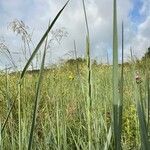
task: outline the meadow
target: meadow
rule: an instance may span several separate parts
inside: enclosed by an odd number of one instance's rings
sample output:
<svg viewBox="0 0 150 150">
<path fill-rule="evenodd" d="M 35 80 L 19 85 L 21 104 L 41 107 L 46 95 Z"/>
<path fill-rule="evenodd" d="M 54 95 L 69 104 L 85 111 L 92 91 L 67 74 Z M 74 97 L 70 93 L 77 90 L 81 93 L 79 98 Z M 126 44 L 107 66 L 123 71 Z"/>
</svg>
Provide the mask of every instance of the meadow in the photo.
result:
<svg viewBox="0 0 150 150">
<path fill-rule="evenodd" d="M 131 56 L 128 63 L 124 63 L 124 28 L 122 24 L 122 62 L 119 66 L 118 57 L 118 44 L 117 21 L 116 0 L 114 0 L 113 33 L 113 64 L 99 64 L 91 62 L 90 51 L 90 32 L 88 26 L 88 22 L 84 0 L 83 1 L 83 8 L 85 16 L 85 22 L 87 31 L 86 42 L 86 55 L 85 59 L 78 59 L 80 58 L 71 59 L 59 65 L 52 68 L 44 68 L 49 33 L 69 1 L 64 6 L 49 25 L 48 28 L 35 48 L 22 71 L 10 72 L 7 69 L 0 73 L 0 127 L 1 131 L 0 136 L 0 149 L 5 150 L 24 150 L 28 149 L 39 150 L 119 150 L 148 150 L 150 146 L 149 140 L 150 98 L 149 66 L 150 58 L 145 55 L 142 60 L 136 60 L 131 51 Z M 28 69 L 41 46 L 44 45 L 43 49 L 44 49 L 40 68 L 37 70 L 28 71 Z"/>
</svg>

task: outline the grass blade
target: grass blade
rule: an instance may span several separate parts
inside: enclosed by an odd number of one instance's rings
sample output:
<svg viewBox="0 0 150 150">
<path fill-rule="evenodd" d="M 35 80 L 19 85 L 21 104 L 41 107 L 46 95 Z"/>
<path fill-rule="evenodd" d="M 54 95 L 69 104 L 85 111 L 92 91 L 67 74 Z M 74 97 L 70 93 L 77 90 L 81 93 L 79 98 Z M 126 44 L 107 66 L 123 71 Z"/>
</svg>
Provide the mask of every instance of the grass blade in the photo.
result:
<svg viewBox="0 0 150 150">
<path fill-rule="evenodd" d="M 120 132 L 121 128 L 120 130 L 120 123 L 119 123 L 121 119 L 120 117 L 119 119 L 119 113 L 121 108 L 120 105 L 119 95 L 118 91 L 119 87 L 118 85 L 119 81 L 118 72 L 118 39 L 117 22 L 117 4 L 116 0 L 114 0 L 113 3 L 113 123 L 114 139 L 114 145 L 116 150 L 120 150 L 121 148 L 121 137 L 119 132 L 118 134 L 118 128 Z"/>
<path fill-rule="evenodd" d="M 121 140 L 122 126 L 122 116 L 123 104 L 123 100 L 124 96 L 123 98 L 124 94 L 123 95 L 124 87 L 124 26 L 122 21 L 122 61 L 121 72 L 120 87 L 120 99 L 118 107 L 118 114 L 119 112 L 118 116 L 119 114 L 118 120 L 119 118 L 118 123 L 118 138 L 119 142 L 118 140 L 119 144 L 118 142 L 120 150 L 121 148 Z"/>
<path fill-rule="evenodd" d="M 107 139 L 105 143 L 104 150 L 108 150 L 110 145 L 111 145 L 112 131 L 112 129 L 110 125 L 109 131 L 107 135 Z"/>
<path fill-rule="evenodd" d="M 149 150 L 150 144 L 148 138 L 148 133 L 146 125 L 146 119 L 145 114 L 143 110 L 143 107 L 141 103 L 142 103 L 141 100 L 141 94 L 142 93 L 137 91 L 139 90 L 141 91 L 141 85 L 138 85 L 137 88 L 139 88 L 135 91 L 136 93 L 135 92 L 136 96 L 136 101 L 137 107 L 137 111 L 139 122 L 140 131 L 141 139 L 141 148 L 144 150 Z M 140 100 L 139 98 L 140 96 Z"/>
<path fill-rule="evenodd" d="M 46 38 L 48 34 L 52 28 L 59 17 L 60 15 L 63 11 L 69 2 L 71 0 L 68 0 L 61 10 L 60 10 L 52 22 L 49 26 L 47 30 L 46 31 L 38 44 L 32 54 L 24 68 L 21 74 L 21 80 L 23 78 L 25 73 L 33 59 L 41 46 Z"/>
<path fill-rule="evenodd" d="M 148 119 L 147 123 L 148 129 L 149 132 L 149 127 L 150 119 L 149 121 L 150 113 L 150 84 L 149 77 L 147 77 L 147 94 L 148 98 L 147 96 L 148 102 L 148 111 L 147 115 L 148 113 L 147 117 L 148 115 L 147 121 Z"/>
<path fill-rule="evenodd" d="M 7 123 L 10 116 L 15 103 L 15 100 L 14 100 L 10 108 L 4 123 L 1 128 L 1 136 L 3 132 Z"/>
<path fill-rule="evenodd" d="M 36 119 L 37 113 L 38 105 L 40 98 L 40 94 L 42 81 L 44 66 L 46 53 L 47 47 L 47 38 L 45 44 L 44 52 L 42 60 L 40 69 L 39 78 L 37 84 L 36 91 L 36 95 L 34 109 L 33 113 L 32 124 L 31 128 L 29 141 L 28 150 L 31 150 L 33 136 L 34 130 Z"/>
</svg>

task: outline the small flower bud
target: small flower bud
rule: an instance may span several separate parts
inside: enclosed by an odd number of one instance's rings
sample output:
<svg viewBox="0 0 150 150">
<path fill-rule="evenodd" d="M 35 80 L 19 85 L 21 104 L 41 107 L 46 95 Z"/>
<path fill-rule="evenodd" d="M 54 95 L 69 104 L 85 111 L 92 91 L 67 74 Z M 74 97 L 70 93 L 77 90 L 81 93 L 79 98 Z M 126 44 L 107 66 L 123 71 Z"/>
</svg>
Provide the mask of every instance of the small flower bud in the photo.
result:
<svg viewBox="0 0 150 150">
<path fill-rule="evenodd" d="M 135 79 L 136 79 L 136 83 L 139 84 L 142 82 L 141 76 L 140 76 L 139 72 L 136 72 Z"/>
</svg>

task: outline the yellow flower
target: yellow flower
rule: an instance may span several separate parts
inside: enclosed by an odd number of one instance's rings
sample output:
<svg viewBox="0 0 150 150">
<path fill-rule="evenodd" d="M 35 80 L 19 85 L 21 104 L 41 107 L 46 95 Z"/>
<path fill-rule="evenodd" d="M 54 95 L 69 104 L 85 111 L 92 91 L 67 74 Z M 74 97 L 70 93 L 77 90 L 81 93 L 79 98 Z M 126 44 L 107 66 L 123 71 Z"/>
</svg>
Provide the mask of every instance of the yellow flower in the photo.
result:
<svg viewBox="0 0 150 150">
<path fill-rule="evenodd" d="M 74 80 L 74 78 L 72 74 L 70 76 L 69 74 L 69 79 L 72 80 Z"/>
</svg>

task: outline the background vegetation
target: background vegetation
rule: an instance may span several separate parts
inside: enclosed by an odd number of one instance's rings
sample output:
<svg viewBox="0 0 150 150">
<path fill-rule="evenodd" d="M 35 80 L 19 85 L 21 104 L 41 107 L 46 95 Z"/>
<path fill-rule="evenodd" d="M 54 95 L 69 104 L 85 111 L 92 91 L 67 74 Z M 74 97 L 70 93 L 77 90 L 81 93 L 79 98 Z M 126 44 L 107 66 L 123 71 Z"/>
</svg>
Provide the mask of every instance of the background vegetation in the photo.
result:
<svg viewBox="0 0 150 150">
<path fill-rule="evenodd" d="M 30 39 L 23 22 L 15 21 L 11 26 L 22 38 L 24 46 L 23 52 L 26 60 L 26 64 L 23 71 L 17 71 L 17 69 L 13 72 L 6 67 L 5 71 L 0 71 L 0 127 L 1 131 L 0 136 L 0 149 L 9 150 L 7 149 L 18 150 L 30 149 L 47 150 L 76 150 L 85 149 L 93 150 L 106 149 L 117 150 L 123 149 L 126 150 L 148 150 L 150 146 L 149 140 L 150 98 L 150 83 L 149 81 L 150 47 L 141 60 L 137 60 L 133 55 L 132 48 L 130 60 L 124 64 L 124 28 L 122 24 L 122 63 L 118 66 L 118 45 L 116 0 L 114 0 L 113 35 L 113 64 L 98 64 L 95 60 L 91 61 L 90 48 L 90 33 L 88 27 L 88 21 L 86 13 L 86 7 L 83 0 L 83 7 L 87 32 L 86 41 L 86 58 L 78 58 L 77 53 L 76 44 L 74 41 L 74 59 L 70 59 L 63 63 L 49 68 L 44 68 L 46 54 L 50 44 L 54 39 L 59 41 L 65 34 L 55 34 L 55 36 L 50 37 L 51 30 L 54 25 L 69 1 L 64 6 L 58 13 L 52 22 L 50 22 L 46 31 L 32 52 L 30 46 L 32 40 Z M 37 55 L 40 48 L 44 50 L 40 57 L 41 66 L 35 70 L 33 60 Z M 3 41 L 0 48 L 5 50 L 7 57 L 15 68 L 17 68 L 15 64 L 8 48 Z M 31 64 L 33 70 L 27 71 Z M 29 51 L 29 59 L 25 52 Z M 25 27 L 19 30 L 21 26 Z"/>
</svg>

